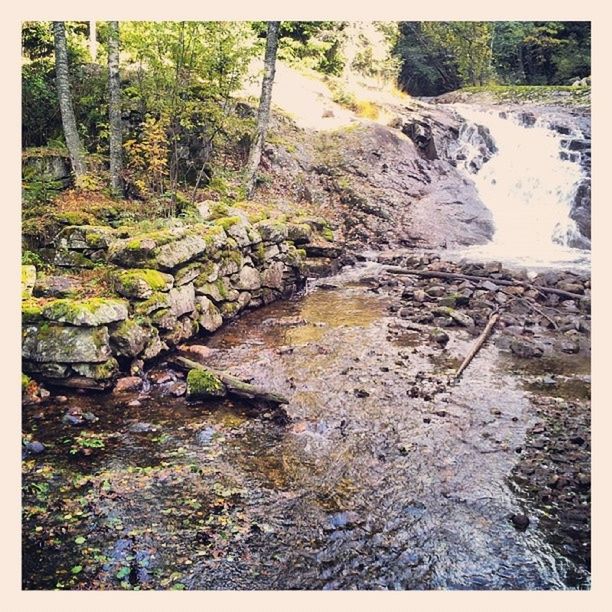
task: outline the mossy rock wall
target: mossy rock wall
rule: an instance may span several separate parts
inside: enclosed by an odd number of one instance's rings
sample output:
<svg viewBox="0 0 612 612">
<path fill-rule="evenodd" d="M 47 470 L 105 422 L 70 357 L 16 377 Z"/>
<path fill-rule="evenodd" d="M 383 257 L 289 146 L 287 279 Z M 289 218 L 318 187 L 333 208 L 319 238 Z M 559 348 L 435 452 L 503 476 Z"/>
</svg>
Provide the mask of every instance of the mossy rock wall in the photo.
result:
<svg viewBox="0 0 612 612">
<path fill-rule="evenodd" d="M 105 268 L 109 280 L 105 294 L 81 299 L 67 298 L 31 297 L 31 286 L 36 272 L 32 266 L 25 267 L 22 276 L 27 279 L 23 293 L 23 371 L 34 378 L 58 385 L 104 388 L 111 386 L 116 376 L 131 369 L 140 371 L 143 364 L 196 335 L 210 334 L 241 313 L 295 292 L 305 282 L 305 248 L 325 244 L 331 247 L 329 226 L 322 220 L 320 227 L 326 230 L 325 234 L 298 218 L 294 223 L 268 219 L 252 224 L 242 216 L 229 216 L 208 222 L 190 224 L 175 222 L 171 227 L 145 231 L 142 226 L 114 229 L 102 226 L 72 226 L 62 229 L 55 242 L 56 252 L 77 272 L 83 259 Z"/>
</svg>

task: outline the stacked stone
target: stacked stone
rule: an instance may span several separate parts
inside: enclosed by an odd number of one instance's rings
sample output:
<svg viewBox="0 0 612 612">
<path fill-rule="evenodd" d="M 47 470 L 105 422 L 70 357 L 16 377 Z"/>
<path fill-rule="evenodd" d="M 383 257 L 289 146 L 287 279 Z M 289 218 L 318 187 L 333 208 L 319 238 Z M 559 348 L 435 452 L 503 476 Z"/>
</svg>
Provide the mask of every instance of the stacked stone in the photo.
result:
<svg viewBox="0 0 612 612">
<path fill-rule="evenodd" d="M 237 216 L 223 218 L 211 224 L 180 225 L 151 232 L 130 233 L 106 227 L 74 226 L 64 228 L 56 240 L 56 250 L 69 260 L 104 260 L 108 266 L 111 284 L 117 296 L 77 299 L 63 297 L 42 302 L 30 297 L 32 290 L 35 296 L 63 296 L 54 277 L 32 281 L 32 269 L 25 270 L 23 318 L 23 371 L 36 377 L 71 386 L 106 388 L 120 370 L 139 371 L 145 362 L 199 333 L 211 333 L 244 310 L 266 304 L 295 291 L 304 283 L 304 252 L 295 245 L 308 245 L 315 236 L 311 225 L 265 220 L 255 224 Z"/>
</svg>

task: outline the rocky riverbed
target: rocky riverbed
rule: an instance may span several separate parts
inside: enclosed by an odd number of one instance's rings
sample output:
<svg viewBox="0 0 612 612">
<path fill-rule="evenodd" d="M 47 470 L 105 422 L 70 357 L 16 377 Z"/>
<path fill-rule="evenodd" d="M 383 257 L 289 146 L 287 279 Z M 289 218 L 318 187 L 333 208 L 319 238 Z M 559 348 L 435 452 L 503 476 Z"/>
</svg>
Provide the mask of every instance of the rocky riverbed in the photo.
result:
<svg viewBox="0 0 612 612">
<path fill-rule="evenodd" d="M 210 367 L 227 371 L 290 398 L 284 410 L 227 399 L 186 402 L 184 373 L 163 360 L 151 365 L 134 391 L 124 381 L 112 392 L 90 394 L 56 391 L 24 410 L 24 584 L 25 588 L 222 589 L 232 588 L 413 589 L 456 588 L 487 589 L 541 589 L 584 588 L 589 586 L 590 418 L 590 279 L 584 274 L 561 272 L 531 274 L 507 271 L 499 264 L 471 264 L 442 261 L 436 256 L 391 252 L 349 268 L 338 276 L 312 282 L 304 295 L 262 307 L 229 324 L 207 340 L 184 350 Z M 502 315 L 491 337 L 457 382 L 453 375 L 495 310 Z M 397 274 L 398 270 L 421 271 L 435 276 Z M 440 278 L 440 274 L 457 274 L 480 279 Z"/>
</svg>

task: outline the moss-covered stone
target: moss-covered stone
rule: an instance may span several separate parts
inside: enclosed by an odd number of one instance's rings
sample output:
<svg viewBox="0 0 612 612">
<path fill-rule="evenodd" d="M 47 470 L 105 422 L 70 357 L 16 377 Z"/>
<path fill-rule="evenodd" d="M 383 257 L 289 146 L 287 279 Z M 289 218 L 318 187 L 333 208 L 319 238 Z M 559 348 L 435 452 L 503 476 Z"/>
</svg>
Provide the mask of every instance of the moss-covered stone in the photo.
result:
<svg viewBox="0 0 612 612">
<path fill-rule="evenodd" d="M 169 309 L 163 309 L 157 311 L 151 315 L 151 321 L 154 326 L 160 329 L 170 331 L 174 330 L 176 328 L 178 320 L 177 316 Z"/>
<path fill-rule="evenodd" d="M 213 397 L 224 397 L 226 394 L 226 389 L 221 380 L 210 371 L 206 369 L 193 369 L 188 372 L 187 379 L 187 399 L 204 399 Z"/>
<path fill-rule="evenodd" d="M 111 346 L 115 354 L 128 357 L 136 357 L 144 350 L 148 343 L 151 332 L 150 326 L 145 326 L 132 319 L 127 319 L 115 325 L 110 334 L 110 338 Z"/>
<path fill-rule="evenodd" d="M 85 363 L 77 363 L 71 364 L 71 368 L 79 375 L 99 381 L 112 379 L 119 371 L 119 365 L 116 359 L 112 358 L 105 362 L 97 364 Z"/>
<path fill-rule="evenodd" d="M 102 249 L 106 249 L 116 237 L 116 230 L 107 226 L 81 225 L 72 225 L 62 229 L 55 240 L 56 245 L 60 248 L 71 250 Z"/>
<path fill-rule="evenodd" d="M 57 325 L 42 323 L 38 325 L 27 325 L 22 332 L 22 355 L 24 359 L 40 363 L 56 362 L 61 363 L 79 363 L 86 362 L 97 363 L 106 361 L 112 356 L 109 341 L 108 329 L 104 326 L 92 328 Z"/>
<path fill-rule="evenodd" d="M 32 298 L 21 301 L 23 302 L 21 303 L 22 317 L 22 322 L 26 323 L 39 321 L 42 317 L 42 310 L 43 304 L 39 300 Z"/>
<path fill-rule="evenodd" d="M 222 277 L 211 283 L 203 283 L 196 287 L 196 293 L 200 295 L 204 295 L 211 298 L 218 303 L 230 299 L 230 288 L 226 278 Z"/>
<path fill-rule="evenodd" d="M 21 265 L 21 281 L 22 299 L 26 299 L 31 297 L 34 286 L 36 282 L 36 267 L 33 265 Z"/>
<path fill-rule="evenodd" d="M 304 244 L 310 242 L 313 232 L 312 228 L 309 224 L 305 223 L 290 223 L 287 225 L 288 231 L 288 238 L 296 244 Z"/>
<path fill-rule="evenodd" d="M 78 300 L 66 298 L 47 303 L 42 309 L 42 316 L 48 320 L 67 323 L 77 326 L 97 326 L 123 320 L 128 317 L 128 306 L 124 300 L 109 298 L 90 298 Z"/>
<path fill-rule="evenodd" d="M 127 270 L 120 270 L 113 272 L 111 276 L 113 285 L 116 291 L 125 297 L 143 299 L 149 298 L 154 292 L 170 290 L 174 284 L 174 280 L 172 276 L 152 269 L 129 269 Z"/>
<path fill-rule="evenodd" d="M 218 309 L 212 301 L 205 296 L 198 296 L 196 299 L 198 313 L 198 322 L 201 328 L 209 332 L 213 332 L 223 325 L 223 319 Z"/>
<path fill-rule="evenodd" d="M 215 220 L 215 224 L 221 226 L 226 231 L 234 225 L 240 223 L 241 223 L 241 218 L 237 216 L 230 216 L 228 217 L 220 217 Z"/>
<path fill-rule="evenodd" d="M 150 297 L 134 306 L 134 313 L 137 315 L 148 315 L 160 309 L 169 308 L 170 304 L 170 299 L 168 293 L 156 292 Z"/>
<path fill-rule="evenodd" d="M 288 229 L 286 224 L 282 222 L 274 220 L 265 220 L 258 223 L 256 227 L 264 242 L 270 242 L 277 243 L 287 239 L 288 235 Z"/>
</svg>

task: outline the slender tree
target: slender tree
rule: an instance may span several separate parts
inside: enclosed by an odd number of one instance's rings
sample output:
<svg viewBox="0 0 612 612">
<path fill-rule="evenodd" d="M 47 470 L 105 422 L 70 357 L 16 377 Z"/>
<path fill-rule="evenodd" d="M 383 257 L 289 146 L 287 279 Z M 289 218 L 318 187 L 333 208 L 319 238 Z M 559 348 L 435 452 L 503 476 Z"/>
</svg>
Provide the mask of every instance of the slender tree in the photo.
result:
<svg viewBox="0 0 612 612">
<path fill-rule="evenodd" d="M 91 60 L 94 64 L 97 60 L 97 36 L 96 21 L 89 21 L 89 48 Z"/>
<path fill-rule="evenodd" d="M 256 133 L 250 149 L 246 173 L 246 190 L 247 198 L 251 198 L 255 187 L 257 170 L 261 159 L 265 138 L 269 123 L 272 89 L 275 73 L 277 51 L 280 25 L 279 21 L 270 21 L 267 26 L 266 49 L 264 63 L 264 74 L 258 112 Z"/>
<path fill-rule="evenodd" d="M 122 187 L 122 135 L 120 79 L 119 68 L 119 25 L 117 21 L 109 22 L 108 41 L 109 96 L 110 168 L 111 189 L 117 194 L 121 193 Z"/>
<path fill-rule="evenodd" d="M 67 48 L 64 21 L 54 21 L 53 26 L 55 51 L 56 79 L 57 92 L 60 108 L 64 134 L 71 160 L 73 170 L 77 179 L 85 174 L 86 170 L 82 145 L 78 134 L 71 96 L 68 65 Z"/>
</svg>

